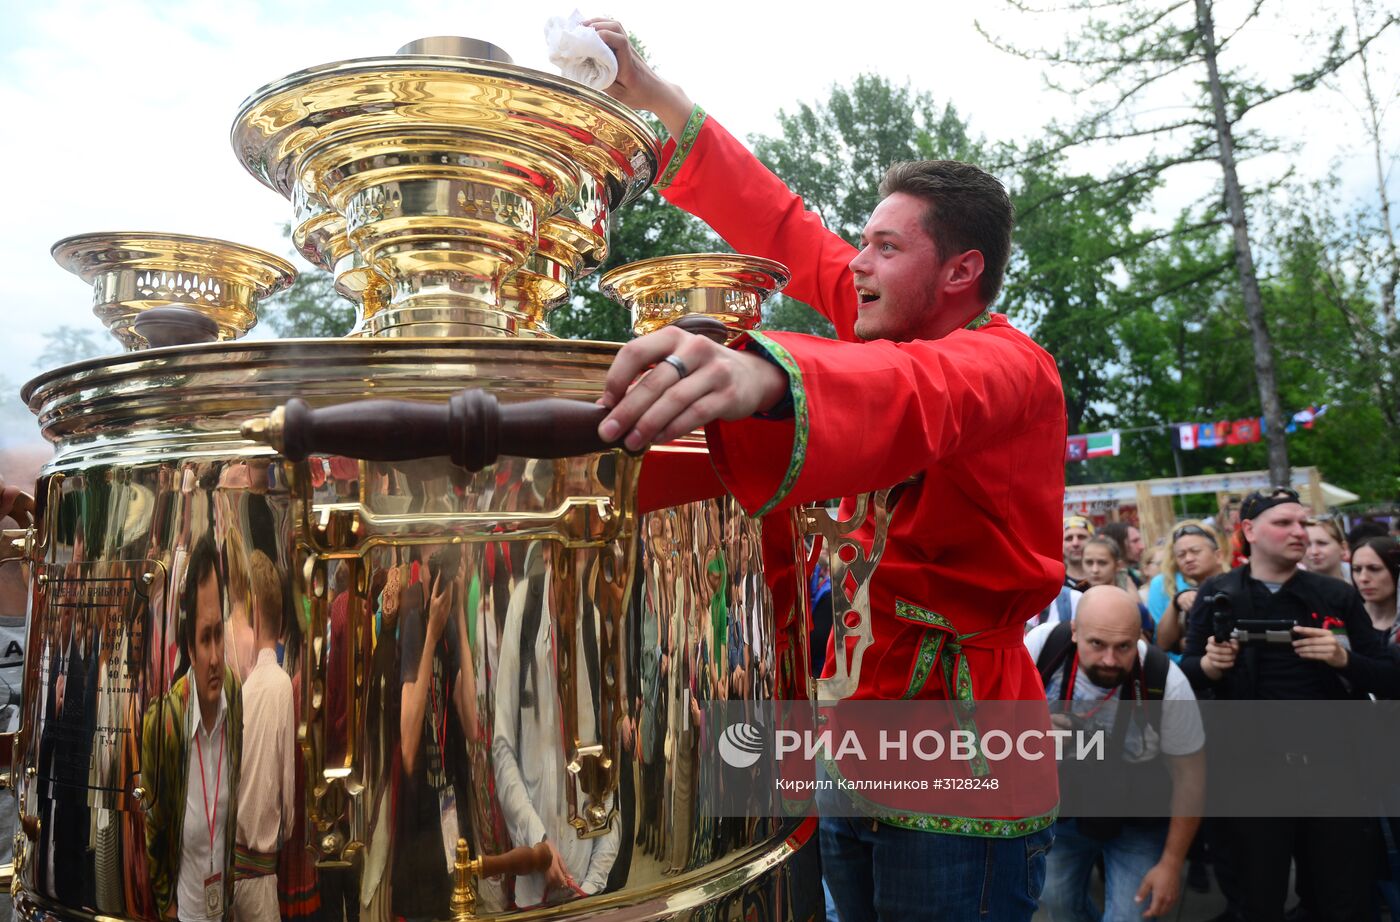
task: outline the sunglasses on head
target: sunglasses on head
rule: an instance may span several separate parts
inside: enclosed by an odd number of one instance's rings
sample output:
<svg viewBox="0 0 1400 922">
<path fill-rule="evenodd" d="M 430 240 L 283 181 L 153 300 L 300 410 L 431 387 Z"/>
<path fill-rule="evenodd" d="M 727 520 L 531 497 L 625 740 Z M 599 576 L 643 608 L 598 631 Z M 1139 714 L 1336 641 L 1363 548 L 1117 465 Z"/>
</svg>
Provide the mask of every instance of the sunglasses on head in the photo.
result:
<svg viewBox="0 0 1400 922">
<path fill-rule="evenodd" d="M 1217 546 L 1216 538 L 1210 532 L 1198 525 L 1191 524 L 1183 526 L 1174 531 L 1172 539 L 1174 542 L 1186 536 L 1199 536 L 1208 540 L 1213 546 Z"/>
</svg>

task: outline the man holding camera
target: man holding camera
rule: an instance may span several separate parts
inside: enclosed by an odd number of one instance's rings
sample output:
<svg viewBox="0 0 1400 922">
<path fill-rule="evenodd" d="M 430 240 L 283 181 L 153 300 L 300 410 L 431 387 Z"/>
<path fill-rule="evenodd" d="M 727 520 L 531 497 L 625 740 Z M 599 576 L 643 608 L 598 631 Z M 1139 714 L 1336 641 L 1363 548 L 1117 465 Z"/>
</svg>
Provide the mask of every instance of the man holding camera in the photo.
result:
<svg viewBox="0 0 1400 922">
<path fill-rule="evenodd" d="M 1400 696 L 1400 671 L 1371 625 L 1359 595 L 1349 584 L 1297 569 L 1307 547 L 1306 512 L 1295 490 L 1279 488 L 1248 494 L 1239 510 L 1248 563 L 1204 583 L 1190 612 L 1182 668 L 1196 689 L 1226 700 L 1340 700 L 1372 693 L 1384 697 Z M 1283 919 L 1291 859 L 1298 862 L 1299 891 L 1308 895 L 1309 910 L 1326 919 L 1370 920 L 1375 874 L 1376 827 L 1373 820 L 1346 817 L 1308 818 L 1252 817 L 1221 821 L 1230 863 L 1239 877 L 1243 913 L 1250 920 Z M 1300 733 L 1277 741 L 1277 773 L 1295 773 L 1299 783 L 1346 783 L 1341 777 L 1321 778 L 1314 764 L 1327 745 Z"/>
</svg>

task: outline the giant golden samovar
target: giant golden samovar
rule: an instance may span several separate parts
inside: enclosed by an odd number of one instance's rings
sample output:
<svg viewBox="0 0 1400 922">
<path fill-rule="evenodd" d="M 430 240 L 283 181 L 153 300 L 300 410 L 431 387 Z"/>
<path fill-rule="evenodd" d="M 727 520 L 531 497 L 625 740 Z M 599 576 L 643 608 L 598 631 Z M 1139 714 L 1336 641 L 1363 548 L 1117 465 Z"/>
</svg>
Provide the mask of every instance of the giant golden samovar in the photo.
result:
<svg viewBox="0 0 1400 922">
<path fill-rule="evenodd" d="M 256 669 L 269 663 L 290 681 L 293 808 L 275 864 L 287 915 L 317 904 L 330 917 L 805 919 L 820 900 L 815 875 L 793 885 L 815 842 L 812 819 L 715 816 L 702 795 L 714 763 L 695 704 L 807 697 L 802 580 L 776 594 L 759 576 L 763 553 L 792 575 L 801 545 L 785 519 L 766 529 L 713 487 L 699 435 L 637 456 L 603 446 L 568 449 L 546 402 L 533 449 L 468 466 L 415 451 L 411 418 L 388 418 L 364 450 L 290 457 L 267 444 L 266 420 L 281 406 L 322 407 L 376 397 L 442 404 L 470 386 L 507 409 L 540 398 L 596 400 L 617 346 L 553 338 L 547 316 L 607 254 L 609 216 L 649 187 L 659 144 L 643 120 L 608 97 L 567 80 L 516 66 L 482 42 L 463 55 L 407 54 L 341 62 L 296 73 L 253 94 L 236 115 L 231 142 L 248 171 L 292 202 L 297 250 L 334 276 L 358 322 L 345 339 L 241 341 L 262 300 L 291 284 L 295 270 L 279 258 L 224 241 L 153 233 L 86 234 L 55 245 L 56 260 L 93 285 L 95 310 L 129 351 L 45 372 L 22 391 L 55 452 L 37 484 L 31 526 L 5 533 L 0 558 L 29 568 L 28 654 L 12 775 L 20 816 L 12 878 L 16 910 L 27 919 L 156 919 L 171 893 L 183 916 L 183 812 L 195 797 L 188 746 L 206 687 L 231 709 Z M 785 280 L 781 266 L 745 257 L 684 257 L 618 272 L 607 287 L 634 310 L 640 330 L 697 313 L 725 322 L 728 335 L 756 322 L 759 302 Z M 241 709 L 242 739 L 278 739 L 269 707 Z M 226 916 L 232 875 L 208 878 L 201 893 Z M 230 756 L 227 822 L 243 799 L 279 793 L 236 790 L 239 760 Z M 225 672 L 194 669 L 216 648 Z M 205 579 L 218 611 L 206 624 Z"/>
</svg>

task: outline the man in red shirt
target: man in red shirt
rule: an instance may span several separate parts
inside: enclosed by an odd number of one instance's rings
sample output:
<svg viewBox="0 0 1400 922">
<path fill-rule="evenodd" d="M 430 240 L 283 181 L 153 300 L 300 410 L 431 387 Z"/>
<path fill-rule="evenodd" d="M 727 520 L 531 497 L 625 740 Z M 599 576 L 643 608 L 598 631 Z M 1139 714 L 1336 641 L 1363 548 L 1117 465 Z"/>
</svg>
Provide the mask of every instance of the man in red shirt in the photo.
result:
<svg viewBox="0 0 1400 922">
<path fill-rule="evenodd" d="M 1054 597 L 1064 576 L 1060 531 L 1066 422 L 1061 386 L 1053 358 L 987 308 L 999 291 L 1010 248 L 1012 206 L 1000 182 L 974 166 L 948 161 L 896 164 L 887 175 L 858 249 L 826 230 L 818 217 L 679 88 L 660 80 L 636 54 L 619 23 L 597 19 L 590 23 L 619 56 L 618 79 L 607 91 L 626 104 L 655 112 L 671 133 L 657 185 L 666 199 L 705 220 L 738 251 L 777 259 L 793 270 L 788 293 L 821 311 L 834 323 L 840 342 L 789 333 L 751 333 L 727 347 L 671 327 L 623 346 L 608 376 L 600 435 L 635 450 L 705 426 L 713 461 L 724 486 L 754 515 L 843 495 L 846 516 L 856 495 L 901 485 L 869 596 L 873 640 L 861 655 L 858 681 L 848 697 L 858 701 L 955 698 L 967 702 L 1044 700 L 1041 682 L 1022 644 L 1024 622 Z M 826 877 L 843 919 L 1031 919 L 1039 893 L 1056 801 L 1053 763 L 1040 765 L 1032 780 L 1000 800 L 995 817 L 881 812 L 879 818 L 822 816 L 821 835 Z M 826 675 L 855 656 L 833 644 L 828 651 Z M 855 533 L 869 553 L 875 525 L 868 518 Z"/>
</svg>

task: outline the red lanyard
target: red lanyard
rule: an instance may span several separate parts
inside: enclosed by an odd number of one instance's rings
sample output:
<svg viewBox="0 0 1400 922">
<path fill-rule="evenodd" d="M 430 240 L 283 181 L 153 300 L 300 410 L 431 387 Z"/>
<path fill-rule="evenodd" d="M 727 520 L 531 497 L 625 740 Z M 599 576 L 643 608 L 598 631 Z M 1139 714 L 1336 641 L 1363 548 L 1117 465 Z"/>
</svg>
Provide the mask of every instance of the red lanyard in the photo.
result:
<svg viewBox="0 0 1400 922">
<path fill-rule="evenodd" d="M 210 850 L 210 869 L 212 874 L 214 866 L 214 845 L 217 826 L 217 818 L 218 800 L 222 778 L 222 764 L 224 753 L 225 734 L 220 733 L 220 747 L 218 760 L 216 766 L 216 774 L 215 797 L 211 813 L 208 796 L 204 761 L 202 755 L 202 745 L 200 741 L 199 727 L 197 726 L 195 737 L 198 756 L 201 770 L 201 784 L 204 801 L 204 811 L 209 830 Z"/>
<path fill-rule="evenodd" d="M 1077 678 L 1079 658 L 1076 650 L 1067 679 L 1065 687 L 1062 691 L 1065 701 L 1072 701 Z M 1104 694 L 1097 704 L 1085 714 L 1074 715 L 1084 720 L 1090 719 L 1101 710 L 1106 703 L 1119 689 L 1110 687 Z"/>
</svg>

